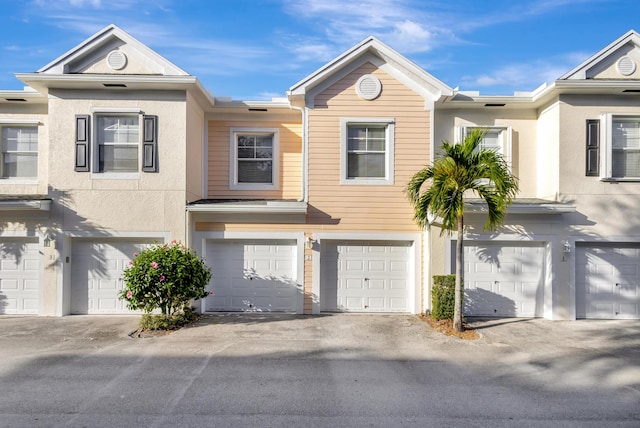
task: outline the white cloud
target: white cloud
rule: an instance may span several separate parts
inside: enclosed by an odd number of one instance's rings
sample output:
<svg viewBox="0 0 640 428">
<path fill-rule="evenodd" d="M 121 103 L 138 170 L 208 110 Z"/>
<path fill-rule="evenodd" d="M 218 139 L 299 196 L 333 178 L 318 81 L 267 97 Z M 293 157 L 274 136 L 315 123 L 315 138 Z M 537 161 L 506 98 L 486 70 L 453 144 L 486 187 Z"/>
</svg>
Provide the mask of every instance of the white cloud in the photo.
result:
<svg viewBox="0 0 640 428">
<path fill-rule="evenodd" d="M 465 89 L 485 89 L 505 87 L 515 88 L 522 91 L 530 91 L 545 83 L 553 82 L 568 71 L 572 69 L 586 59 L 588 55 L 581 53 L 571 53 L 561 57 L 557 57 L 523 63 L 505 65 L 497 68 L 490 73 L 486 73 L 474 76 L 469 75 L 463 76 L 460 85 Z"/>
</svg>

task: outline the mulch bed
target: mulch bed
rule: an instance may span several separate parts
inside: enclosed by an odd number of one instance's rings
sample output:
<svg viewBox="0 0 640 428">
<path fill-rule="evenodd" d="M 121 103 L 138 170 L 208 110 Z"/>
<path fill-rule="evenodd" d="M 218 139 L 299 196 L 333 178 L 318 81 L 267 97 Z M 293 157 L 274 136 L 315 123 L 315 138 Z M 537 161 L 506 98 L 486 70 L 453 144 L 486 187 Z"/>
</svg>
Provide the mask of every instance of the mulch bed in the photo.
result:
<svg viewBox="0 0 640 428">
<path fill-rule="evenodd" d="M 463 330 L 465 331 L 459 332 L 455 331 L 453 327 L 453 320 L 449 319 L 437 320 L 428 315 L 421 315 L 421 318 L 427 323 L 435 330 L 448 336 L 452 336 L 457 337 L 461 339 L 468 340 L 477 340 L 481 338 L 481 336 L 477 331 L 467 324 L 463 323 Z"/>
</svg>

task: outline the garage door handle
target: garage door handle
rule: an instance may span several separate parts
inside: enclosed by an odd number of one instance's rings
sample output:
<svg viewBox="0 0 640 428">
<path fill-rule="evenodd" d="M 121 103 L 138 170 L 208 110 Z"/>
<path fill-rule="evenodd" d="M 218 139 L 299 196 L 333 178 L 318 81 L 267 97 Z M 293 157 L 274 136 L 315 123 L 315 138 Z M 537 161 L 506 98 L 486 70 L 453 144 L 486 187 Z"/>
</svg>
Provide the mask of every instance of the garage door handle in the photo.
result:
<svg viewBox="0 0 640 428">
<path fill-rule="evenodd" d="M 615 286 L 618 287 L 620 286 L 620 283 L 616 283 Z"/>
<path fill-rule="evenodd" d="M 365 281 L 369 281 L 371 279 L 367 278 L 364 278 Z"/>
</svg>

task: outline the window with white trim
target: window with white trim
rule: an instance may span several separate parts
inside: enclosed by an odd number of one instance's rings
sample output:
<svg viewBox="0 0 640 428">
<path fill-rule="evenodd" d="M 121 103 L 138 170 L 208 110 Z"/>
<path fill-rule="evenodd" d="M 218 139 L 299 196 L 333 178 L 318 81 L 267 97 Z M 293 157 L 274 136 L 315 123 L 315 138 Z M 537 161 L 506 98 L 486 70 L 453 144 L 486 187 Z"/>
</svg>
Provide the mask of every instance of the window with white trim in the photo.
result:
<svg viewBox="0 0 640 428">
<path fill-rule="evenodd" d="M 157 116 L 151 115 L 145 115 L 138 109 L 113 110 L 100 109 L 92 115 L 76 115 L 75 158 L 75 172 L 94 172 L 93 178 L 139 178 L 139 172 L 158 172 L 157 127 Z"/>
<path fill-rule="evenodd" d="M 640 180 L 640 116 L 606 114 L 603 118 L 604 126 L 601 126 L 601 158 L 604 163 L 604 168 L 601 169 L 601 178 L 617 180 L 631 179 L 634 180 Z"/>
<path fill-rule="evenodd" d="M 231 151 L 230 188 L 235 189 L 260 190 L 272 190 L 278 188 L 278 155 L 279 133 L 277 129 L 250 128 L 231 128 Z"/>
<path fill-rule="evenodd" d="M 96 172 L 105 173 L 114 173 L 139 172 L 138 162 L 139 142 L 139 115 L 96 115 L 96 139 L 97 147 Z"/>
<path fill-rule="evenodd" d="M 394 120 L 389 118 L 341 118 L 341 184 L 371 184 L 376 185 L 393 184 L 394 129 Z"/>
<path fill-rule="evenodd" d="M 1 177 L 4 179 L 33 179 L 37 178 L 38 154 L 38 131 L 37 126 L 17 126 L 10 125 L 2 127 L 2 148 Z"/>
<path fill-rule="evenodd" d="M 480 129 L 487 131 L 478 148 L 492 150 L 502 155 L 510 169 L 512 165 L 511 146 L 511 136 L 512 132 L 511 127 L 491 126 L 465 126 L 460 128 L 460 133 L 459 140 L 460 142 L 475 130 Z"/>
</svg>

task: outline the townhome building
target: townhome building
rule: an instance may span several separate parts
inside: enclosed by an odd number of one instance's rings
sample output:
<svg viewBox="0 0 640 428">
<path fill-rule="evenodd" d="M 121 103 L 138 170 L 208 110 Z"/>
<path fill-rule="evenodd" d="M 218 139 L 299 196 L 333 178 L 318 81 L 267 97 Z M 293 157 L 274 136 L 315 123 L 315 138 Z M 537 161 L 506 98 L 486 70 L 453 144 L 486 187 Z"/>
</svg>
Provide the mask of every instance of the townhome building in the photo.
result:
<svg viewBox="0 0 640 428">
<path fill-rule="evenodd" d="M 640 70 L 640 36 L 632 30 L 562 76 L 532 92 L 503 96 L 484 96 L 451 88 L 376 38 L 369 37 L 290 87 L 284 98 L 267 101 L 242 101 L 213 96 L 197 79 L 112 24 L 35 72 L 15 75 L 27 87 L 22 91 L 0 91 L 0 126 L 2 133 L 2 179 L 0 183 L 0 313 L 51 315 L 128 313 L 116 292 L 122 288 L 122 272 L 135 253 L 150 244 L 180 240 L 196 250 L 213 270 L 209 287 L 215 294 L 193 304 L 202 312 L 287 312 L 305 314 L 341 312 L 420 313 L 430 309 L 432 275 L 455 273 L 454 237 L 442 233 L 436 218 L 430 230 L 419 230 L 403 190 L 413 174 L 437 158 L 442 141 L 459 141 L 473 128 L 487 129 L 483 147 L 502 153 L 520 184 L 520 193 L 509 209 L 506 224 L 494 233 L 482 230 L 487 209 L 481 200 L 469 199 L 465 210 L 465 313 L 469 316 L 576 318 L 640 318 L 640 219 L 634 212 L 640 201 Z"/>
</svg>

